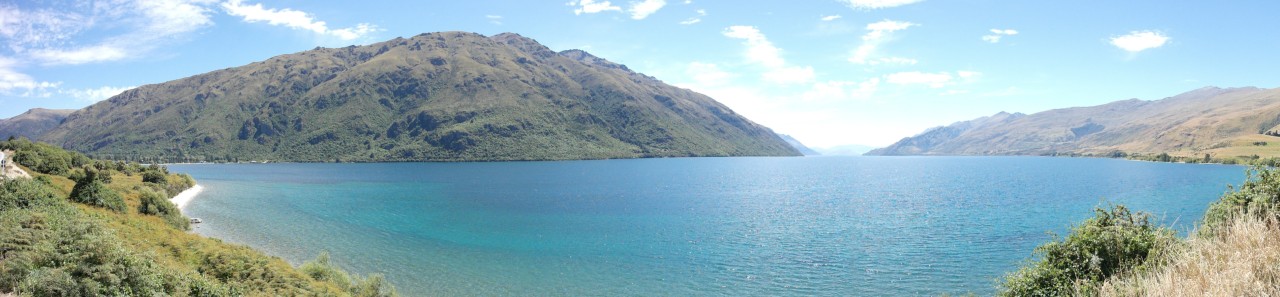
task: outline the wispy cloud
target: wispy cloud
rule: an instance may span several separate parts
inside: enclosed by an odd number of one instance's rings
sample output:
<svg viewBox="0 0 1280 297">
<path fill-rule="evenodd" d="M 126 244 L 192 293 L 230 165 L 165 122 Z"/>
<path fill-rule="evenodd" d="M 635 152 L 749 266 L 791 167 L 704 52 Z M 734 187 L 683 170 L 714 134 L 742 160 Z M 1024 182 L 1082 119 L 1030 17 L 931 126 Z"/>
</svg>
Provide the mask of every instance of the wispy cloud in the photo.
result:
<svg viewBox="0 0 1280 297">
<path fill-rule="evenodd" d="M 957 71 L 954 75 L 948 72 L 938 72 L 934 73 L 926 72 L 910 71 L 908 72 L 900 72 L 888 74 L 884 76 L 886 83 L 902 85 L 924 85 L 933 88 L 941 88 L 957 82 L 968 81 L 972 81 L 982 74 L 974 71 Z"/>
<path fill-rule="evenodd" d="M 565 5 L 571 6 L 575 6 L 574 13 L 575 15 L 586 14 L 591 14 L 608 11 L 622 11 L 621 7 L 613 5 L 610 1 L 602 1 L 598 2 L 593 0 L 578 0 L 569 2 Z"/>
<path fill-rule="evenodd" d="M 862 10 L 870 10 L 888 8 L 901 6 L 921 2 L 924 0 L 838 0 L 852 8 Z"/>
<path fill-rule="evenodd" d="M 884 64 L 905 64 L 909 65 L 918 63 L 913 59 L 894 57 L 885 57 L 875 58 L 878 48 L 889 39 L 892 32 L 904 30 L 913 26 L 918 26 L 918 24 L 908 22 L 888 20 L 868 24 L 865 29 L 868 32 L 861 37 L 863 43 L 853 51 L 848 61 L 857 64 L 873 65 Z"/>
<path fill-rule="evenodd" d="M 1002 37 L 1007 36 L 1011 36 L 1016 35 L 1020 32 L 1012 29 L 990 29 L 991 35 L 985 35 L 980 38 L 984 41 L 992 43 L 997 43 L 1001 41 Z"/>
<path fill-rule="evenodd" d="M 135 88 L 135 86 L 117 87 L 104 86 L 94 89 L 80 89 L 60 90 L 59 93 L 64 94 L 85 102 L 94 103 L 107 99 L 113 96 L 118 95 L 127 90 Z"/>
<path fill-rule="evenodd" d="M 840 15 L 830 15 L 828 16 L 824 16 L 820 18 L 820 20 L 825 21 L 833 21 L 842 18 L 842 16 Z"/>
<path fill-rule="evenodd" d="M 503 17 L 499 15 L 486 15 L 485 18 L 488 19 L 490 23 L 497 25 L 503 25 L 502 21 Z"/>
<path fill-rule="evenodd" d="M 265 22 L 270 25 L 281 26 L 310 31 L 318 34 L 332 36 L 344 40 L 352 40 L 364 37 L 379 30 L 376 26 L 365 23 L 359 23 L 352 27 L 333 29 L 329 28 L 326 22 L 314 19 L 311 15 L 305 12 L 286 8 L 281 9 L 267 8 L 260 4 L 246 4 L 241 0 L 229 0 L 222 3 L 221 7 L 230 15 L 240 17 L 246 22 L 252 23 L 259 22 Z"/>
<path fill-rule="evenodd" d="M 0 4 L 0 38 L 17 56 L 31 59 L 45 65 L 81 64 L 121 60 L 136 57 L 148 52 L 166 40 L 211 25 L 210 10 L 204 6 L 207 1 L 201 0 L 125 0 L 107 3 L 51 9 L 24 9 L 15 5 Z M 86 32 L 106 33 L 97 38 L 83 38 Z"/>
<path fill-rule="evenodd" d="M 57 88 L 62 82 L 55 82 L 39 81 L 30 76 L 20 72 L 15 69 L 17 62 L 12 59 L 4 57 L 0 57 L 0 94 L 11 95 L 16 95 L 24 97 L 43 97 L 39 94 L 48 94 L 49 89 Z"/>
<path fill-rule="evenodd" d="M 695 24 L 701 22 L 701 17 L 703 17 L 707 15 L 707 13 L 705 9 L 699 9 L 695 11 L 697 15 L 698 16 L 692 17 L 690 18 L 680 22 L 680 24 L 685 25 L 690 25 Z"/>
<path fill-rule="evenodd" d="M 1130 53 L 1135 53 L 1154 48 L 1158 48 L 1164 46 L 1171 38 L 1160 32 L 1147 30 L 1149 31 L 1133 31 L 1128 34 L 1111 38 L 1110 43 L 1115 46 Z"/>
<path fill-rule="evenodd" d="M 765 67 L 767 71 L 761 76 L 767 81 L 778 83 L 804 83 L 812 81 L 815 75 L 812 67 L 788 66 L 781 54 L 781 50 L 775 46 L 756 28 L 752 26 L 732 26 L 727 28 L 722 32 L 724 36 L 737 39 L 743 39 L 746 47 L 746 57 L 748 61 Z"/>
<path fill-rule="evenodd" d="M 641 20 L 656 12 L 666 5 L 666 0 L 645 0 L 640 2 L 633 2 L 628 10 L 631 14 L 631 18 L 637 20 Z"/>
</svg>

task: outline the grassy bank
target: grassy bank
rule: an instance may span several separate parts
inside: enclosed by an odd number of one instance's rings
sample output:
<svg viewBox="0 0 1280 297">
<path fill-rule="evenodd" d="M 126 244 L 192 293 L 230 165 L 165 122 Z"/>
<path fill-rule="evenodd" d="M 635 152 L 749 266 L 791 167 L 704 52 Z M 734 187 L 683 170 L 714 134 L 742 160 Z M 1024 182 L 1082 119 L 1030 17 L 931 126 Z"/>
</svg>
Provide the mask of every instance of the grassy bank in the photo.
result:
<svg viewBox="0 0 1280 297">
<path fill-rule="evenodd" d="M 282 259 L 268 256 L 245 246 L 229 244 L 190 233 L 188 221 L 167 198 L 195 184 L 189 176 L 169 173 L 164 167 L 95 160 L 48 145 L 19 139 L 0 143 L 0 149 L 16 150 L 14 160 L 35 177 L 0 181 L 0 293 L 14 293 L 23 296 L 396 296 L 394 288 L 378 275 L 362 277 L 342 271 L 323 255 L 299 268 L 292 267 Z"/>
<path fill-rule="evenodd" d="M 999 283 L 999 295 L 1006 296 L 1280 296 L 1280 172 L 1280 168 L 1257 166 L 1250 170 L 1245 183 L 1211 204 L 1196 231 L 1186 238 L 1175 238 L 1172 230 L 1151 224 L 1148 214 L 1130 211 L 1122 205 L 1098 210 L 1095 216 L 1072 228 L 1066 236 L 1052 240 L 1036 249 L 1034 258 L 1018 270 L 1005 276 Z"/>
</svg>

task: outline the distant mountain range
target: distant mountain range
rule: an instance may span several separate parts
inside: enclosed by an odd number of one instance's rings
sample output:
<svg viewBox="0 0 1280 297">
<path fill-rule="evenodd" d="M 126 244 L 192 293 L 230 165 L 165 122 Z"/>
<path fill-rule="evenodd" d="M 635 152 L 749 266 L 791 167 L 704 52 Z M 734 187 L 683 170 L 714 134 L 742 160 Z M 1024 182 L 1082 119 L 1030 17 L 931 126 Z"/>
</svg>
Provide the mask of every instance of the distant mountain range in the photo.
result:
<svg viewBox="0 0 1280 297">
<path fill-rule="evenodd" d="M 827 156 L 860 156 L 875 148 L 870 146 L 862 145 L 839 145 L 841 146 L 828 147 L 815 149 L 820 153 Z"/>
<path fill-rule="evenodd" d="M 799 141 L 789 135 L 783 134 L 778 134 L 779 137 L 802 154 L 806 156 L 820 155 L 820 153 L 808 147 Z"/>
<path fill-rule="evenodd" d="M 0 119 L 0 139 L 7 139 L 10 137 L 25 137 L 30 139 L 34 139 L 53 129 L 57 126 L 70 114 L 76 110 L 68 109 L 51 109 L 35 108 L 16 116 L 6 119 Z"/>
<path fill-rule="evenodd" d="M 1205 154 L 1226 157 L 1257 155 L 1280 155 L 1280 137 L 1262 134 L 1280 129 L 1280 89 L 1206 87 L 1159 100 L 1149 101 L 1130 99 L 1096 106 L 1056 109 L 1028 115 L 1003 112 L 990 116 L 929 129 L 917 135 L 905 138 L 890 146 L 870 151 L 867 155 L 1033 155 L 1062 154 L 1169 153 L 1174 155 L 1201 156 Z M 1268 141 L 1277 141 L 1277 146 L 1270 146 Z"/>
<path fill-rule="evenodd" d="M 510 32 L 489 37 L 472 33 L 442 31 L 361 46 L 315 49 L 158 84 L 141 86 L 68 115 L 63 123 L 38 139 L 100 157 L 120 159 L 149 157 L 170 160 L 239 161 L 251 160 L 324 161 L 459 161 L 540 160 L 699 156 L 792 156 L 801 154 L 764 126 L 754 123 L 707 96 L 673 86 L 580 50 L 553 51 L 533 40 Z"/>
</svg>

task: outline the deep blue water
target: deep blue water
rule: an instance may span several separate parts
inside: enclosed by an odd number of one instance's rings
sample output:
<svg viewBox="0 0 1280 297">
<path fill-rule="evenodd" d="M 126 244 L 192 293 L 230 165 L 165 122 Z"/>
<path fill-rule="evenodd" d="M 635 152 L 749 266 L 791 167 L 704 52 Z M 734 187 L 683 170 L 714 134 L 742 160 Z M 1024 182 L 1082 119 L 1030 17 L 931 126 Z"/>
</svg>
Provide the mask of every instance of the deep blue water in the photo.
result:
<svg viewBox="0 0 1280 297">
<path fill-rule="evenodd" d="M 298 264 L 328 250 L 338 264 L 358 273 L 383 272 L 404 295 L 517 295 L 521 296 L 644 295 L 830 295 L 937 295 L 945 292 L 991 294 L 996 279 L 1030 257 L 1034 247 L 1091 215 L 1091 208 L 1113 202 L 1157 214 L 1160 222 L 1185 230 L 1201 217 L 1208 203 L 1244 179 L 1244 167 L 1140 162 L 1104 159 L 1020 157 L 812 157 L 804 158 L 689 158 L 553 162 L 171 165 L 170 170 L 192 174 L 206 190 L 186 208 L 187 215 L 204 219 L 194 232 L 251 246 Z"/>
</svg>

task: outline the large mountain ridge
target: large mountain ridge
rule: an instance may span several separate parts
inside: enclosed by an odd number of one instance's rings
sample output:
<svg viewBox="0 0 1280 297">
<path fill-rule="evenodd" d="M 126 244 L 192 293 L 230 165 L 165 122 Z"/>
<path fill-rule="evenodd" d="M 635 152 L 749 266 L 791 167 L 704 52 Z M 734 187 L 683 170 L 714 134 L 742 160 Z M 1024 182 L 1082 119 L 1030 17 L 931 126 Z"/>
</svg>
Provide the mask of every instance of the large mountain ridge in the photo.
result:
<svg viewBox="0 0 1280 297">
<path fill-rule="evenodd" d="M 490 36 L 464 32 L 438 32 L 360 46 L 319 48 L 166 82 L 138 87 L 70 114 L 62 124 L 38 139 L 103 158 L 122 159 L 153 158 L 190 161 L 465 161 L 546 160 L 706 156 L 794 156 L 800 154 L 766 127 L 748 120 L 710 97 L 677 87 L 580 50 L 553 51 L 534 40 L 511 32 Z"/>
<path fill-rule="evenodd" d="M 1003 113 L 929 129 L 917 135 L 905 138 L 889 146 L 871 151 L 867 155 L 1025 155 L 1080 154 L 1104 155 L 1120 153 L 1129 154 L 1146 154 L 1165 153 L 1188 156 L 1212 155 L 1226 157 L 1254 154 L 1280 155 L 1280 150 L 1266 149 L 1267 140 L 1280 142 L 1280 138 L 1264 135 L 1269 131 L 1276 131 L 1280 121 L 1280 89 L 1205 87 L 1162 99 L 1149 101 L 1130 99 L 1094 106 L 1055 109 L 1028 115 Z"/>
<path fill-rule="evenodd" d="M 46 133 L 61 124 L 64 119 L 76 110 L 70 109 L 55 109 L 33 108 L 23 113 L 13 117 L 5 119 L 0 119 L 0 139 L 7 139 L 10 137 L 24 137 L 30 139 L 34 139 Z"/>
</svg>

